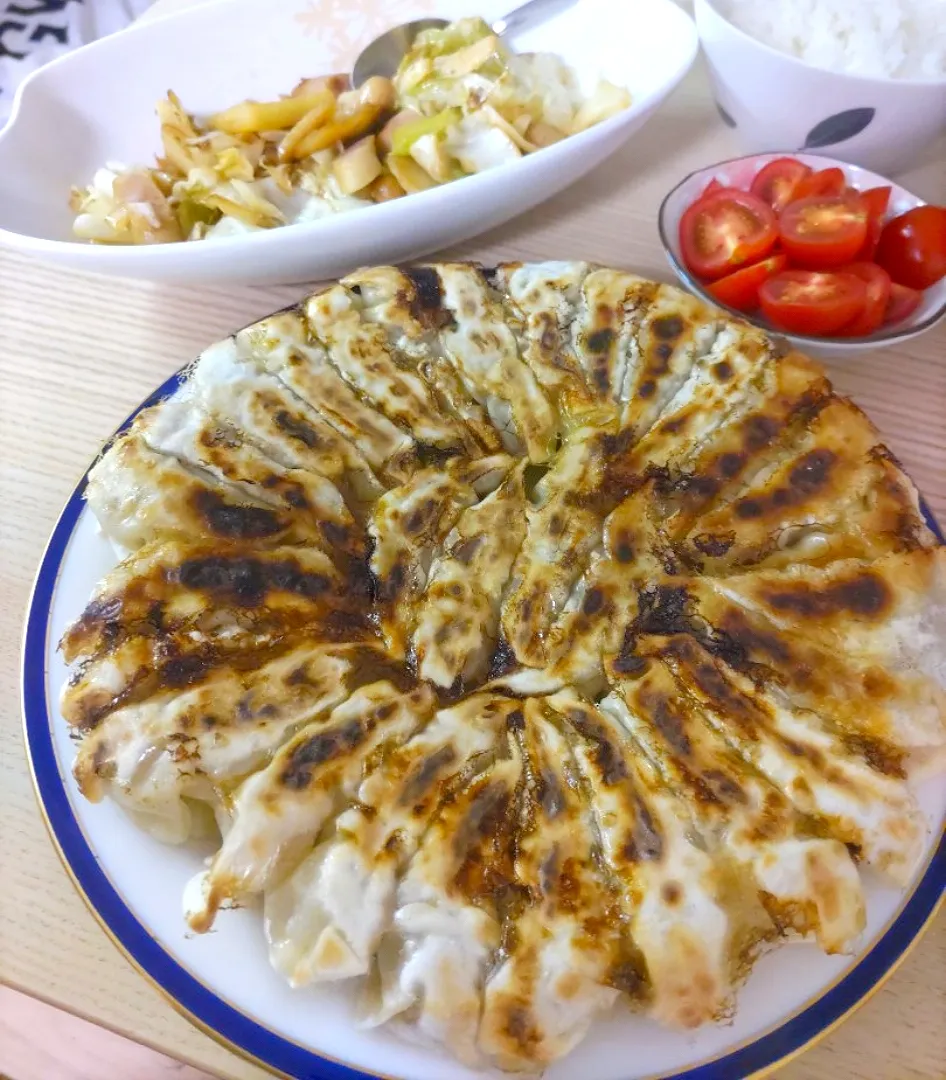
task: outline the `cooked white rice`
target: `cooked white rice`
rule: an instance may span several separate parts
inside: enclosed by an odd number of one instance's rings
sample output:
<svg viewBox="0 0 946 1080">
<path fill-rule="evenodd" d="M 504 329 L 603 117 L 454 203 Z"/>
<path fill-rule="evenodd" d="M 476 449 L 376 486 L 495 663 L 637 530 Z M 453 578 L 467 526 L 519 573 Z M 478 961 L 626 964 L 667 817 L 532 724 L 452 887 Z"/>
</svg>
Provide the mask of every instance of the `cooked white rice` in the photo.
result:
<svg viewBox="0 0 946 1080">
<path fill-rule="evenodd" d="M 857 75 L 920 79 L 946 78 L 946 0 L 717 0 L 719 12 L 753 37 L 775 48 L 821 68 Z"/>
</svg>

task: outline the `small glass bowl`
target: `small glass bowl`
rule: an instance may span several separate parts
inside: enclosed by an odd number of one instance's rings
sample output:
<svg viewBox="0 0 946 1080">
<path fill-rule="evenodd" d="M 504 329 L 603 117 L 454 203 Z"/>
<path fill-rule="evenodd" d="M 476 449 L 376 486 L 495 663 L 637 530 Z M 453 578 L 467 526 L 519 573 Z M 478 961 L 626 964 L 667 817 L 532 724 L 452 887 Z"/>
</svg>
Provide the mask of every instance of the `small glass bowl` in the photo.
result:
<svg viewBox="0 0 946 1080">
<path fill-rule="evenodd" d="M 679 236 L 680 219 L 687 208 L 698 198 L 713 179 L 724 185 L 748 190 L 754 176 L 769 161 L 786 156 L 785 152 L 750 155 L 719 162 L 689 174 L 666 195 L 659 209 L 658 230 L 667 257 L 676 274 L 688 289 L 710 304 L 730 311 L 739 318 L 790 340 L 799 350 L 823 356 L 848 356 L 867 350 L 895 346 L 928 331 L 946 315 L 946 277 L 925 291 L 919 308 L 907 319 L 867 337 L 843 338 L 787 334 L 757 315 L 747 315 L 721 305 L 687 269 L 682 259 Z M 894 217 L 916 206 L 924 205 L 924 201 L 889 179 L 866 169 L 827 156 L 805 153 L 790 154 L 816 170 L 834 166 L 842 169 L 850 186 L 860 190 L 888 184 L 892 188 L 888 213 Z"/>
</svg>

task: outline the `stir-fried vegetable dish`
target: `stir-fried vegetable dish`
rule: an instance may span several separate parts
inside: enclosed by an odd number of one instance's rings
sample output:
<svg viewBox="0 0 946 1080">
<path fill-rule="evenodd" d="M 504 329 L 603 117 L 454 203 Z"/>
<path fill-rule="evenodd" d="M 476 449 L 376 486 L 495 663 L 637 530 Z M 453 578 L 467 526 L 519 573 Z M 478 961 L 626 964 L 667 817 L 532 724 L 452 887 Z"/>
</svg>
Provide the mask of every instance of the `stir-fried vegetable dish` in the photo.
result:
<svg viewBox="0 0 946 1080">
<path fill-rule="evenodd" d="M 70 205 L 76 214 L 74 233 L 81 239 L 100 243 L 143 244 L 212 238 L 307 221 L 408 195 L 510 162 L 588 128 L 629 106 L 630 93 L 602 79 L 591 94 L 583 93 L 575 72 L 554 54 L 513 54 L 480 18 L 469 18 L 420 34 L 392 80 L 375 76 L 354 90 L 344 74 L 303 79 L 286 97 L 266 102 L 247 100 L 203 119 L 188 114 L 173 91 L 157 106 L 163 150 L 153 167 L 110 164 L 98 170 L 87 188 L 73 188 Z"/>
</svg>

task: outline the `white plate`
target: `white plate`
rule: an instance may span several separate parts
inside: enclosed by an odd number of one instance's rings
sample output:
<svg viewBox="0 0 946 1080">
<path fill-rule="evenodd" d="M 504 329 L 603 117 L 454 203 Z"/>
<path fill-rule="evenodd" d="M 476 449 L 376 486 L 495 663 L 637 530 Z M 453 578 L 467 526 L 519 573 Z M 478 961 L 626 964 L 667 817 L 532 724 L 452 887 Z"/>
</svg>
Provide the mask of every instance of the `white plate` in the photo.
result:
<svg viewBox="0 0 946 1080">
<path fill-rule="evenodd" d="M 93 806 L 80 796 L 70 773 L 75 746 L 55 704 L 67 670 L 55 647 L 65 626 L 81 612 L 96 581 L 115 564 L 115 556 L 82 501 L 84 479 L 67 503 L 42 560 L 29 610 L 24 647 L 23 688 L 27 744 L 40 801 L 57 845 L 79 891 L 127 956 L 197 1021 L 235 1049 L 284 1074 L 309 1080 L 352 1080 L 365 1075 L 412 1080 L 491 1080 L 504 1074 L 471 1072 L 440 1053 L 408 1045 L 386 1031 L 359 1031 L 354 1021 L 350 998 L 338 986 L 292 991 L 269 966 L 259 914 L 251 909 L 224 912 L 211 935 L 196 936 L 187 932 L 180 905 L 183 885 L 201 866 L 202 852 L 193 847 L 167 848 L 145 834 L 109 802 Z M 944 891 L 946 784 L 932 782 L 918 793 L 930 826 L 927 849 L 912 885 L 903 891 L 866 881 L 868 924 L 857 957 L 827 957 L 811 944 L 789 944 L 764 957 L 741 992 L 734 1021 L 687 1034 L 669 1031 L 644 1018 L 621 1012 L 597 1024 L 577 1050 L 545 1073 L 545 1080 L 710 1080 L 750 1076 L 781 1061 L 825 1033 L 875 989 L 894 968 L 934 914 Z M 148 406 L 177 388 L 175 376 L 140 407 Z"/>
<path fill-rule="evenodd" d="M 699 48 L 694 22 L 670 0 L 584 0 L 510 43 L 517 49 L 556 52 L 575 68 L 585 85 L 603 76 L 631 90 L 632 107 L 588 130 L 510 164 L 405 198 L 317 221 L 209 242 L 138 246 L 90 245 L 71 240 L 70 186 L 89 184 L 95 170 L 107 162 L 150 163 L 160 143 L 155 104 L 172 87 L 189 111 L 206 115 L 248 97 L 267 99 L 288 91 L 301 77 L 349 69 L 360 47 L 388 26 L 417 15 L 503 14 L 513 0 L 268 0 L 221 0 L 137 26 L 67 55 L 35 73 L 21 85 L 8 127 L 0 135 L 0 242 L 80 269 L 154 279 L 214 283 L 303 281 L 337 276 L 359 265 L 402 261 L 439 249 L 499 225 L 575 182 L 614 152 L 643 125 L 690 68 Z"/>
</svg>

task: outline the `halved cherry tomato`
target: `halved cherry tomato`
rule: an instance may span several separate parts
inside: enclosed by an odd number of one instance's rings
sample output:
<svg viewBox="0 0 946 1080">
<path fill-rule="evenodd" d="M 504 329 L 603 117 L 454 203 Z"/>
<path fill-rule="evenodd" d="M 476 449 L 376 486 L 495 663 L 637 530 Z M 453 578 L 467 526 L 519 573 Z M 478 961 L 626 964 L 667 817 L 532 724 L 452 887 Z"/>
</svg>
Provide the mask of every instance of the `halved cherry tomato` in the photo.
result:
<svg viewBox="0 0 946 1080">
<path fill-rule="evenodd" d="M 759 305 L 758 295 L 760 286 L 768 278 L 784 269 L 787 263 L 787 255 L 778 252 L 759 262 L 743 268 L 718 280 L 707 287 L 707 292 L 722 304 L 742 312 L 753 312 Z"/>
<path fill-rule="evenodd" d="M 685 263 L 697 276 L 707 279 L 715 279 L 766 256 L 774 246 L 778 235 L 777 221 L 770 207 L 752 194 L 735 189 L 723 188 L 699 199 L 684 212 L 680 224 L 680 241 Z"/>
<path fill-rule="evenodd" d="M 857 261 L 873 261 L 879 239 L 883 228 L 885 216 L 891 192 L 891 186 L 882 186 L 859 192 L 850 189 L 853 193 L 859 195 L 867 208 L 869 216 L 867 234 L 864 244 L 857 257 Z"/>
<path fill-rule="evenodd" d="M 783 245 L 792 262 L 807 268 L 833 268 L 853 261 L 864 245 L 868 224 L 868 210 L 860 197 L 842 196 L 812 196 L 794 201 L 788 205 L 779 218 L 779 229 Z"/>
<path fill-rule="evenodd" d="M 864 282 L 866 289 L 866 299 L 861 311 L 853 320 L 842 328 L 839 332 L 842 336 L 863 337 L 873 334 L 883 324 L 891 292 L 891 281 L 889 275 L 882 268 L 871 262 L 856 262 L 842 268 L 841 272 L 854 275 Z"/>
<path fill-rule="evenodd" d="M 811 168 L 796 159 L 786 157 L 773 160 L 766 164 L 753 179 L 750 191 L 772 207 L 777 215 L 795 197 L 798 186 L 804 179 L 812 174 Z"/>
<path fill-rule="evenodd" d="M 854 275 L 845 273 L 822 273 L 803 270 L 788 270 L 777 274 L 765 281 L 758 292 L 762 311 L 773 324 L 789 332 L 816 335 L 833 334 L 856 317 L 864 305 L 867 291 L 864 282 Z"/>
<path fill-rule="evenodd" d="M 703 192 L 701 197 L 705 197 L 717 191 L 723 190 L 725 186 L 714 177 L 709 183 Z"/>
<path fill-rule="evenodd" d="M 806 198 L 818 195 L 827 195 L 831 196 L 840 195 L 844 192 L 846 185 L 846 179 L 842 170 L 837 167 L 830 167 L 823 170 L 811 172 L 799 182 L 793 198 Z"/>
<path fill-rule="evenodd" d="M 891 286 L 890 295 L 883 321 L 884 326 L 901 322 L 913 313 L 920 304 L 922 297 L 921 292 L 893 282 Z"/>
<path fill-rule="evenodd" d="M 863 190 L 858 193 L 864 201 L 871 216 L 882 220 L 887 210 L 892 190 L 891 185 L 887 185 Z"/>
<path fill-rule="evenodd" d="M 946 208 L 924 205 L 910 210 L 887 222 L 882 231 L 875 255 L 876 261 L 887 270 L 895 283 L 919 290 L 927 288 L 946 276 Z"/>
</svg>

